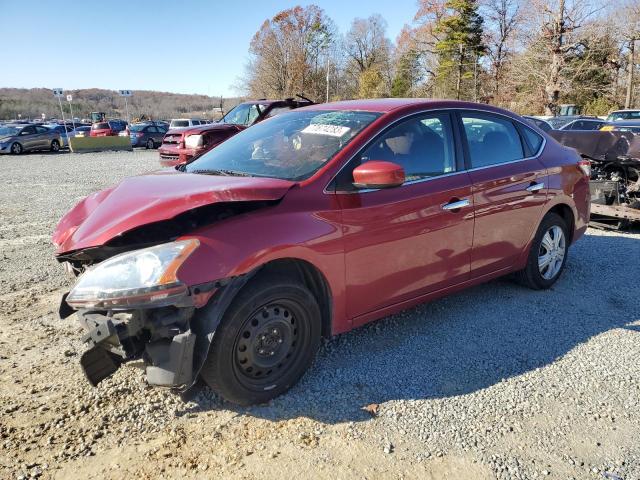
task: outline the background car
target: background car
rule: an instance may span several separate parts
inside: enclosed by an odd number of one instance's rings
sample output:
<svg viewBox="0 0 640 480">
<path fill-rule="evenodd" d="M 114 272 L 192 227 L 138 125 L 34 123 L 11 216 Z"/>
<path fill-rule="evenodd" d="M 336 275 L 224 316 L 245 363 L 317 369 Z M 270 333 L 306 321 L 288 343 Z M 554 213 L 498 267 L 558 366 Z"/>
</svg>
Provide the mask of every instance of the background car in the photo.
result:
<svg viewBox="0 0 640 480">
<path fill-rule="evenodd" d="M 625 109 L 627 110 L 618 110 L 610 112 L 606 119 L 607 122 L 615 122 L 625 120 L 640 120 L 640 110 Z"/>
<path fill-rule="evenodd" d="M 608 122 L 595 118 L 584 118 L 580 119 L 574 120 L 562 126 L 559 130 L 579 130 L 583 131 L 594 130 L 600 130 Z"/>
<path fill-rule="evenodd" d="M 74 131 L 73 126 L 69 125 L 53 125 L 48 127 L 51 129 L 59 133 L 61 141 L 61 145 L 64 149 L 68 147 L 68 137 L 74 136 L 70 133 Z"/>
<path fill-rule="evenodd" d="M 130 136 L 132 147 L 145 147 L 149 149 L 157 148 L 162 142 L 167 130 L 164 126 L 152 123 L 141 123 L 130 125 L 118 135 L 125 136 Z"/>
<path fill-rule="evenodd" d="M 194 157 L 203 154 L 244 129 L 263 120 L 297 108 L 311 105 L 314 103 L 308 99 L 296 100 L 290 98 L 283 100 L 274 100 L 270 101 L 264 100 L 245 102 L 238 105 L 228 112 L 220 121 L 206 125 L 174 129 L 170 129 L 164 137 L 162 145 L 159 150 L 160 162 L 162 166 L 174 166 L 188 162 Z"/>
<path fill-rule="evenodd" d="M 636 120 L 621 120 L 606 124 L 599 130 L 606 131 L 626 131 L 631 132 L 636 134 L 640 134 L 640 119 Z"/>
<path fill-rule="evenodd" d="M 553 129 L 553 128 L 547 121 L 531 116 L 523 116 L 523 118 L 533 125 L 534 125 L 541 129 L 542 131 L 547 132 Z"/>
<path fill-rule="evenodd" d="M 91 130 L 91 126 L 89 125 L 79 125 L 81 126 L 76 126 L 76 128 L 70 132 L 69 131 L 69 136 L 72 137 L 82 137 L 89 136 Z"/>
<path fill-rule="evenodd" d="M 169 127 L 170 129 L 190 127 L 192 126 L 196 126 L 206 123 L 201 120 L 197 119 L 172 119 Z"/>
<path fill-rule="evenodd" d="M 120 120 L 111 120 L 104 122 L 99 122 L 93 123 L 91 127 L 90 136 L 94 137 L 109 136 L 114 136 L 125 130 L 127 126 L 127 122 Z"/>
<path fill-rule="evenodd" d="M 112 136 L 117 135 L 117 132 L 113 130 L 108 122 L 99 122 L 92 124 L 90 132 L 90 137 L 95 137 Z"/>
<path fill-rule="evenodd" d="M 59 151 L 62 145 L 62 141 L 59 132 L 51 129 L 41 124 L 28 125 L 20 124 L 10 124 L 0 127 L 0 153 L 20 154 L 27 151 L 44 150 L 49 150 L 55 152 Z"/>
</svg>

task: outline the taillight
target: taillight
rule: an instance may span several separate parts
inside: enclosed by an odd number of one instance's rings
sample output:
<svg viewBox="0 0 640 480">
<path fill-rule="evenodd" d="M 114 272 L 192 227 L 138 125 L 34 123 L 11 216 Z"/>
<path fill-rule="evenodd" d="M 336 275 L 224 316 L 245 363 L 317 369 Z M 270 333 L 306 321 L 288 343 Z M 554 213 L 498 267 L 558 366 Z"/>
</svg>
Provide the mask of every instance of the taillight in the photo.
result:
<svg viewBox="0 0 640 480">
<path fill-rule="evenodd" d="M 583 158 L 577 162 L 579 167 L 587 178 L 591 178 L 591 163 L 588 159 Z"/>
<path fill-rule="evenodd" d="M 144 134 L 145 133 L 139 132 L 137 134 L 136 132 L 136 137 L 142 137 Z"/>
</svg>

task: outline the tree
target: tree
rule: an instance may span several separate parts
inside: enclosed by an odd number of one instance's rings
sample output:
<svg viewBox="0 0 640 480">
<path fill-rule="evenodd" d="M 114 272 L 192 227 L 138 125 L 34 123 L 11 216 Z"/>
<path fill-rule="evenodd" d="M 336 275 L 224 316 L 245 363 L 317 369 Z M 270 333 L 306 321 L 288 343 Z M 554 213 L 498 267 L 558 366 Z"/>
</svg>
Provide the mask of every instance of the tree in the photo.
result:
<svg viewBox="0 0 640 480">
<path fill-rule="evenodd" d="M 345 55 L 347 60 L 346 73 L 357 85 L 358 95 L 362 97 L 362 92 L 389 92 L 391 80 L 390 66 L 391 43 L 386 36 L 386 22 L 381 16 L 376 14 L 365 19 L 361 18 L 354 19 L 345 37 L 344 45 Z M 379 81 L 378 85 L 370 84 L 374 80 Z M 363 80 L 367 82 L 367 86 L 360 85 Z"/>
<path fill-rule="evenodd" d="M 326 72 L 326 56 L 333 45 L 335 28 L 322 9 L 314 5 L 305 7 L 297 6 L 280 12 L 271 19 L 264 22 L 251 41 L 250 52 L 253 56 L 247 68 L 247 81 L 249 93 L 255 97 L 290 97 L 300 93 L 304 93 L 319 100 L 324 97 Z"/>
<path fill-rule="evenodd" d="M 519 15 L 520 7 L 516 0 L 487 0 L 484 7 L 486 23 L 488 27 L 485 38 L 485 42 L 487 46 L 487 55 L 490 62 L 490 72 L 493 82 L 491 89 L 491 95 L 495 103 L 503 103 L 500 94 L 500 89 L 503 78 L 506 65 L 512 55 L 512 46 L 514 42 L 514 37 L 520 20 Z"/>
<path fill-rule="evenodd" d="M 477 95 L 479 59 L 485 52 L 485 47 L 483 43 L 483 20 L 478 11 L 478 5 L 476 0 L 447 0 L 443 2 L 436 0 L 422 0 L 416 19 L 422 21 L 422 28 L 425 38 L 424 45 L 429 52 L 435 54 L 437 61 L 434 80 L 437 91 L 443 96 L 453 96 L 458 99 L 463 98 L 475 98 Z M 473 83 L 469 84 L 468 79 L 474 79 Z M 451 78 L 455 78 L 455 84 L 451 83 Z"/>
<path fill-rule="evenodd" d="M 531 45 L 535 45 L 537 49 L 531 49 L 529 52 L 539 57 L 537 61 L 542 67 L 541 75 L 544 86 L 545 98 L 545 114 L 552 115 L 557 113 L 561 93 L 566 86 L 571 83 L 567 69 L 567 60 L 583 45 L 579 36 L 580 30 L 585 27 L 598 9 L 592 6 L 590 0 L 530 0 L 529 8 L 525 16 L 529 20 L 527 41 Z"/>
</svg>

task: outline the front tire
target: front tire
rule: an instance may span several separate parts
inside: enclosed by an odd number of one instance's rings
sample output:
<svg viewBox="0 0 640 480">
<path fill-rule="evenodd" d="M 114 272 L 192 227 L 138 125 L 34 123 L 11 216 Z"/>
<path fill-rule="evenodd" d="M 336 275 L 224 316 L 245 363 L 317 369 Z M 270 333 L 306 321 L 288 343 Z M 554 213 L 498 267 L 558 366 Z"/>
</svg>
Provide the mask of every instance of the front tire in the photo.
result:
<svg viewBox="0 0 640 480">
<path fill-rule="evenodd" d="M 548 213 L 543 219 L 541 223 L 531 246 L 526 267 L 517 273 L 517 279 L 521 284 L 537 290 L 550 288 L 560 277 L 564 269 L 568 255 L 569 241 L 568 228 L 564 219 L 555 213 Z"/>
<path fill-rule="evenodd" d="M 264 275 L 249 283 L 236 297 L 225 314 L 216 332 L 207 358 L 201 372 L 202 378 L 212 389 L 226 400 L 242 405 L 248 405 L 267 402 L 285 392 L 299 380 L 312 363 L 320 344 L 321 334 L 321 314 L 317 301 L 308 289 L 292 280 L 271 275 Z"/>
<path fill-rule="evenodd" d="M 23 153 L 23 148 L 21 144 L 17 142 L 16 142 L 11 145 L 11 150 L 10 148 L 11 153 L 15 155 L 19 155 Z"/>
</svg>

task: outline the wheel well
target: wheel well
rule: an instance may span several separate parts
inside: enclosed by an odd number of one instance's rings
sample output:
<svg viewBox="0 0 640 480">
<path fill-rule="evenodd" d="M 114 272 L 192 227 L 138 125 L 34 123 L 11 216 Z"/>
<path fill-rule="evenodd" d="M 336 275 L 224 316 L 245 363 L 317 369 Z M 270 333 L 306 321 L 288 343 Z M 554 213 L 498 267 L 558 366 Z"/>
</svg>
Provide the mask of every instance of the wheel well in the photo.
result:
<svg viewBox="0 0 640 480">
<path fill-rule="evenodd" d="M 275 273 L 295 279 L 305 286 L 314 296 L 321 310 L 322 322 L 322 336 L 328 339 L 331 335 L 332 307 L 331 291 L 324 276 L 313 264 L 301 259 L 287 258 L 289 259 L 280 259 L 269 262 L 260 267 L 260 272 L 256 275 L 261 275 L 271 273 Z"/>
<path fill-rule="evenodd" d="M 565 204 L 558 204 L 549 210 L 549 212 L 555 213 L 564 219 L 568 228 L 569 239 L 569 243 L 571 243 L 573 239 L 575 221 L 573 212 L 569 206 Z"/>
</svg>

